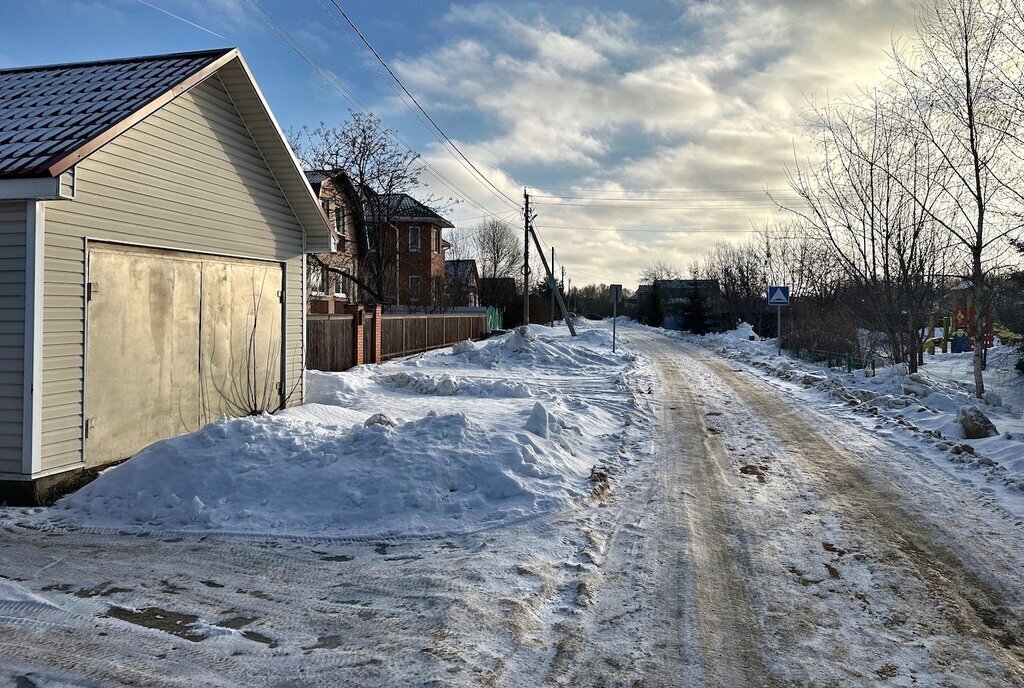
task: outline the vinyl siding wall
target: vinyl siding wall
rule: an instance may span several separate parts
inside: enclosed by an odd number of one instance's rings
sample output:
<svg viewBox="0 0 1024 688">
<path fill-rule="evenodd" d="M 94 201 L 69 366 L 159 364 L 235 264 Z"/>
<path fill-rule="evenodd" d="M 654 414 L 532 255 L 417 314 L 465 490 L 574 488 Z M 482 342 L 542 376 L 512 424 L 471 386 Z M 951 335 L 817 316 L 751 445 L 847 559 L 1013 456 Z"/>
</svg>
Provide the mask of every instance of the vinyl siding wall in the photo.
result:
<svg viewBox="0 0 1024 688">
<path fill-rule="evenodd" d="M 0 472 L 22 473 L 25 311 L 26 201 L 0 202 Z"/>
<path fill-rule="evenodd" d="M 46 471 L 81 463 L 83 447 L 83 391 L 85 324 L 85 238 L 285 262 L 286 291 L 286 392 L 295 389 L 291 404 L 300 401 L 303 360 L 302 237 L 300 225 L 218 76 L 214 76 L 154 113 L 76 166 L 76 200 L 48 202 L 46 213 L 43 362 L 42 469 Z"/>
</svg>

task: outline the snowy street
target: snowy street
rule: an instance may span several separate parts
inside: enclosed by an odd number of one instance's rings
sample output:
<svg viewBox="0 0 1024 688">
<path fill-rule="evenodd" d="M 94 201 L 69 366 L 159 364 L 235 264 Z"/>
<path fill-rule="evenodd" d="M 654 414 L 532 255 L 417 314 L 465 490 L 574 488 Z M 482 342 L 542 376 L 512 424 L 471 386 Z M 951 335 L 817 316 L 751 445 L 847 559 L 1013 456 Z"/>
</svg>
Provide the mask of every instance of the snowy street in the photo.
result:
<svg viewBox="0 0 1024 688">
<path fill-rule="evenodd" d="M 156 685 L 747 686 L 1024 686 L 1022 516 L 1009 501 L 935 462 L 902 435 L 865 426 L 845 416 L 844 405 L 778 382 L 756 367 L 648 329 L 619 328 L 627 353 L 611 355 L 608 332 L 590 329 L 575 343 L 557 329 L 533 328 L 532 332 L 320 379 L 318 401 L 274 419 L 223 421 L 189 437 L 158 444 L 53 509 L 0 510 L 0 686 Z M 192 462 L 226 459 L 243 464 L 246 489 L 219 502 L 189 478 Z M 312 485 L 299 495 L 275 462 L 285 453 L 335 487 Z M 371 494 L 390 472 L 399 509 Z M 394 427 L 372 420 L 379 411 L 393 417 Z M 161 510 L 140 506 L 159 495 Z M 278 496 L 259 495 L 276 481 Z"/>
</svg>

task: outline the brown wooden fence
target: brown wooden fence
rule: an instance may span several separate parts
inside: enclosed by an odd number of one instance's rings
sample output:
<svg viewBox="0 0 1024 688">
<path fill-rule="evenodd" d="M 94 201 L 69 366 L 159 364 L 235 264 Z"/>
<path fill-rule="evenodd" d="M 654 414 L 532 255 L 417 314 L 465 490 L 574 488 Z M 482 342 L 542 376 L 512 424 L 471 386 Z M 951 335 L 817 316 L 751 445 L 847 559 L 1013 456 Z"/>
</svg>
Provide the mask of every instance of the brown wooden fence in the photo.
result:
<svg viewBox="0 0 1024 688">
<path fill-rule="evenodd" d="M 354 366 L 356 354 L 353 350 L 353 315 L 341 315 L 307 317 L 307 356 L 306 365 L 308 369 L 324 371 L 344 371 Z"/>
<path fill-rule="evenodd" d="M 457 342 L 469 339 L 481 339 L 488 334 L 486 314 L 467 314 L 384 315 L 382 319 L 382 358 L 385 360 L 449 346 Z"/>
<path fill-rule="evenodd" d="M 382 316 L 381 361 L 444 347 L 469 339 L 481 339 L 488 334 L 486 314 L 461 314 L 387 315 Z M 353 316 L 347 314 L 307 316 L 307 369 L 324 371 L 344 371 L 356 365 L 356 353 L 353 348 Z M 373 340 L 373 313 L 365 313 L 363 334 L 365 359 L 372 362 Z"/>
</svg>

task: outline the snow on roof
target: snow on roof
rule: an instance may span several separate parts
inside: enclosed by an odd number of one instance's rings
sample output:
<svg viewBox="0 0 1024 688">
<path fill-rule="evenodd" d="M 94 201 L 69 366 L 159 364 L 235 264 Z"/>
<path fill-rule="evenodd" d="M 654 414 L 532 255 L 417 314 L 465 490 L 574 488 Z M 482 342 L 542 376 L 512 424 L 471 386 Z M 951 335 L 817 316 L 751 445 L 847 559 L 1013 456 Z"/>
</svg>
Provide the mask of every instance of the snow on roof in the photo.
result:
<svg viewBox="0 0 1024 688">
<path fill-rule="evenodd" d="M 55 176 L 50 168 L 89 143 L 228 53 L 231 48 L 205 51 L 102 61 L 0 70 L 0 178 Z"/>
</svg>

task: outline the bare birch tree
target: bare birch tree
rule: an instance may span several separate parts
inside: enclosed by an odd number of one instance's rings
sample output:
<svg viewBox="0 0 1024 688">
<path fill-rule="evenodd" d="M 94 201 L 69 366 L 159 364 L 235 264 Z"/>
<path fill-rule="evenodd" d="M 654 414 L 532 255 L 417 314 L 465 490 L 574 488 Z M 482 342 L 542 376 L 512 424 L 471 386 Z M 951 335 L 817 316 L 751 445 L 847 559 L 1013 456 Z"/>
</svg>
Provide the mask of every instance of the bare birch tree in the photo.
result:
<svg viewBox="0 0 1024 688">
<path fill-rule="evenodd" d="M 967 277 L 970 281 L 974 308 L 974 390 L 979 398 L 984 392 L 984 322 L 994 296 L 990 281 L 1005 261 L 1010 239 L 1019 235 L 1024 223 L 1021 211 L 1024 186 L 1021 146 L 1024 129 L 1020 104 L 1020 59 L 1008 56 L 1010 30 L 1016 19 L 1007 10 L 1012 4 L 978 0 L 936 0 L 924 6 L 918 23 L 918 40 L 895 50 L 896 73 L 895 82 L 909 97 L 908 125 L 919 131 L 942 165 L 918 170 L 919 174 L 934 177 L 938 183 L 937 200 L 917 199 L 929 218 L 947 231 L 968 258 Z"/>
</svg>

